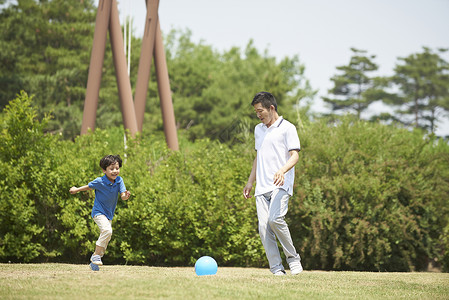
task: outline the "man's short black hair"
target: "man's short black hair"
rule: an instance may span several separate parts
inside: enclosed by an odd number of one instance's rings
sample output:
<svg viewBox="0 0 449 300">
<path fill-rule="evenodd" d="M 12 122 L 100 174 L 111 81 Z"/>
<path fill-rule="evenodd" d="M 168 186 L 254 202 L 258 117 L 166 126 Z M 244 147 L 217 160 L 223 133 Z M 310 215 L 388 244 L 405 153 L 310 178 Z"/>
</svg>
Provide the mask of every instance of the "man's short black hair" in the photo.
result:
<svg viewBox="0 0 449 300">
<path fill-rule="evenodd" d="M 253 106 L 258 103 L 261 103 L 264 108 L 269 109 L 271 105 L 273 105 L 275 109 L 276 113 L 277 111 L 277 103 L 275 98 L 271 93 L 267 92 L 260 92 L 256 94 L 252 101 L 251 105 Z"/>
<path fill-rule="evenodd" d="M 118 155 L 107 155 L 100 160 L 100 167 L 104 170 L 106 170 L 108 166 L 117 163 L 119 164 L 119 167 L 122 167 L 122 160 L 120 156 Z"/>
</svg>

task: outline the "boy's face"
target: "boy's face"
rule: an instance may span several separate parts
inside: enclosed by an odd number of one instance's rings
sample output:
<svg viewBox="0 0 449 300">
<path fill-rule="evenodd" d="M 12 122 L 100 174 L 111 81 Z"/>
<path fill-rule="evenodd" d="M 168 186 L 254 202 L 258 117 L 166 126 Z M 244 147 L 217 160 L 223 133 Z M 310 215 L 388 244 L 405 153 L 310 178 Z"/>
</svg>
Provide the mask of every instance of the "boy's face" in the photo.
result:
<svg viewBox="0 0 449 300">
<path fill-rule="evenodd" d="M 115 182 L 115 179 L 119 176 L 120 170 L 119 163 L 117 162 L 115 163 L 110 165 L 105 169 L 107 170 L 103 170 L 104 173 L 111 182 Z"/>
<path fill-rule="evenodd" d="M 261 103 L 257 103 L 254 105 L 254 109 L 258 118 L 260 119 L 260 121 L 268 127 L 272 125 L 275 122 L 274 113 L 275 110 L 273 105 L 268 109 L 264 107 L 263 107 Z"/>
</svg>

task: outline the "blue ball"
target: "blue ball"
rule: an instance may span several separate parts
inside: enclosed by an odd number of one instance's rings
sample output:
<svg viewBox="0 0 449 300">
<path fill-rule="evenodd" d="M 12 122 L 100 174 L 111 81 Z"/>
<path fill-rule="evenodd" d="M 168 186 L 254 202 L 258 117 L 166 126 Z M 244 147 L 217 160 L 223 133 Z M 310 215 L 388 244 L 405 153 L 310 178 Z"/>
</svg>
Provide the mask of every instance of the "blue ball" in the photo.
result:
<svg viewBox="0 0 449 300">
<path fill-rule="evenodd" d="M 196 261 L 195 266 L 195 272 L 198 276 L 207 275 L 215 275 L 217 272 L 218 266 L 216 262 L 212 257 L 208 256 L 203 256 Z"/>
</svg>

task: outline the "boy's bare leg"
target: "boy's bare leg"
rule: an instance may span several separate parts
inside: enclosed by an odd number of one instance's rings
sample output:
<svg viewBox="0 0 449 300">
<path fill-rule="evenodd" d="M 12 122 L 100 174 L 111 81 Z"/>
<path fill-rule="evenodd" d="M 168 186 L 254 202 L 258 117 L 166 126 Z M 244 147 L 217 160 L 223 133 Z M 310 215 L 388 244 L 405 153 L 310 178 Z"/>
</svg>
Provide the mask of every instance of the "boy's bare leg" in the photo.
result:
<svg viewBox="0 0 449 300">
<path fill-rule="evenodd" d="M 105 248 L 97 245 L 96 246 L 95 250 L 94 255 L 100 255 L 102 258 L 103 254 L 104 256 Z"/>
</svg>

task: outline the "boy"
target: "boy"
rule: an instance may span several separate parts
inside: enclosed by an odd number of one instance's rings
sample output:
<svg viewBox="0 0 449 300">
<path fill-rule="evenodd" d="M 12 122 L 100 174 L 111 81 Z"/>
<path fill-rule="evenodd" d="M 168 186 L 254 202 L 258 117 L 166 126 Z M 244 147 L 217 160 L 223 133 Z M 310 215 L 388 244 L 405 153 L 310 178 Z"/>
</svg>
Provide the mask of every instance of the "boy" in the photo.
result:
<svg viewBox="0 0 449 300">
<path fill-rule="evenodd" d="M 122 200 L 127 200 L 130 196 L 130 192 L 126 190 L 125 184 L 119 175 L 122 164 L 122 160 L 119 155 L 107 155 L 100 160 L 100 166 L 105 174 L 103 177 L 99 177 L 85 185 L 78 188 L 74 187 L 70 188 L 69 193 L 75 194 L 81 191 L 86 191 L 95 189 L 95 198 L 91 216 L 100 229 L 100 235 L 97 241 L 95 250 L 90 259 L 92 263 L 90 267 L 94 270 L 98 270 L 98 266 L 103 264 L 101 258 L 104 254 L 112 235 L 112 227 L 111 225 L 118 199 L 118 194 L 120 194 Z"/>
<path fill-rule="evenodd" d="M 275 275 L 285 275 L 286 273 L 283 266 L 276 239 L 277 238 L 281 244 L 291 271 L 292 275 L 300 274 L 303 270 L 300 257 L 293 244 L 288 226 L 284 218 L 287 212 L 289 198 L 293 193 L 294 171 L 294 166 L 299 160 L 300 143 L 295 126 L 278 115 L 276 101 L 273 95 L 267 92 L 261 92 L 256 95 L 251 103 L 261 123 L 255 127 L 255 148 L 257 152 L 248 181 L 243 190 L 243 194 L 246 199 L 251 198 L 250 193 L 256 180 L 255 196 L 259 227 L 259 234 L 267 256 L 271 272 Z"/>
</svg>

